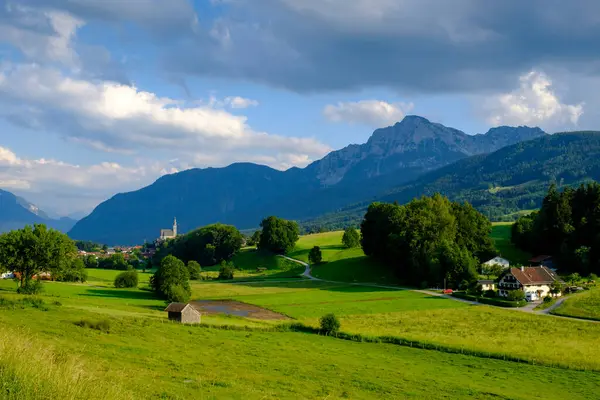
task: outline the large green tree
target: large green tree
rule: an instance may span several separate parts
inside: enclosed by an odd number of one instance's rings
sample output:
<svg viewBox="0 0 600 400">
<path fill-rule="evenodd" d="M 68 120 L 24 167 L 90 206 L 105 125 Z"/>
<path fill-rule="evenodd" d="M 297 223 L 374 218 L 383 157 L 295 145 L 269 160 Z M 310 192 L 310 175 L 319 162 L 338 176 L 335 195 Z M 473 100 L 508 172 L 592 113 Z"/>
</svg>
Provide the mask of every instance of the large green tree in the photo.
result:
<svg viewBox="0 0 600 400">
<path fill-rule="evenodd" d="M 359 247 L 360 245 L 360 235 L 358 231 L 353 227 L 349 227 L 345 229 L 342 239 L 342 244 L 347 248 L 352 248 Z"/>
<path fill-rule="evenodd" d="M 194 261 L 198 262 L 204 266 L 210 266 L 219 264 L 223 261 L 228 261 L 240 250 L 244 240 L 243 235 L 233 226 L 221 224 L 215 224 L 203 227 L 164 243 L 163 247 L 159 248 L 154 261 L 157 263 L 168 255 L 172 255 L 185 262 Z"/>
<path fill-rule="evenodd" d="M 186 266 L 182 261 L 171 255 L 169 255 L 162 260 L 158 269 L 155 274 L 151 277 L 150 282 L 151 286 L 160 296 L 165 298 L 170 301 L 174 300 L 181 301 L 181 293 L 183 292 L 187 294 L 187 299 L 191 294 L 191 290 L 189 282 L 190 273 Z"/>
<path fill-rule="evenodd" d="M 29 287 L 34 276 L 43 273 L 59 274 L 66 269 L 70 268 L 77 253 L 77 249 L 73 241 L 66 235 L 58 231 L 48 228 L 42 224 L 37 224 L 32 227 L 28 226 L 22 229 L 13 231 L 0 235 L 0 269 L 15 271 L 20 277 L 20 288 Z"/>
<path fill-rule="evenodd" d="M 445 278 L 449 286 L 455 286 L 463 280 L 471 281 L 476 278 L 476 268 L 479 262 L 478 256 L 496 254 L 494 246 L 488 237 L 491 225 L 487 219 L 468 204 L 453 203 L 443 196 L 437 194 L 430 197 L 424 196 L 405 205 L 376 203 L 370 206 L 361 226 L 363 251 L 368 255 L 378 259 L 392 268 L 398 277 L 413 285 L 442 285 Z"/>
<path fill-rule="evenodd" d="M 272 216 L 265 219 L 261 222 L 261 226 L 262 230 L 258 247 L 260 249 L 270 251 L 279 254 L 284 254 L 293 249 L 299 238 L 299 229 L 298 224 L 294 221 L 290 221 Z"/>
</svg>

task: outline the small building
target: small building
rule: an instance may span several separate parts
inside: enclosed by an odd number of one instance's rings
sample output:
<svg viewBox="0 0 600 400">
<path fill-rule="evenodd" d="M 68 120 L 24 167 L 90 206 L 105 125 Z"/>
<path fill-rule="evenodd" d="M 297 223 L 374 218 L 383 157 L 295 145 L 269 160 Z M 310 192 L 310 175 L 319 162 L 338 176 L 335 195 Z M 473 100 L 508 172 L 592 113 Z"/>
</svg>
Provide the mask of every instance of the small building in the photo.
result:
<svg viewBox="0 0 600 400">
<path fill-rule="evenodd" d="M 509 268 L 511 263 L 507 260 L 501 257 L 496 257 L 483 263 L 483 265 L 488 266 L 499 265 L 503 267 L 504 268 Z"/>
<path fill-rule="evenodd" d="M 546 255 L 539 255 L 529 260 L 530 265 L 535 266 L 539 266 L 548 267 L 546 268 L 554 269 L 554 265 L 552 256 Z"/>
<path fill-rule="evenodd" d="M 161 229 L 160 234 L 159 241 L 165 241 L 167 240 L 176 238 L 178 234 L 178 230 L 177 221 L 175 217 L 172 229 Z"/>
<path fill-rule="evenodd" d="M 479 279 L 478 284 L 482 286 L 482 290 L 485 291 L 492 290 L 496 290 L 496 284 L 494 280 L 480 280 Z"/>
<path fill-rule="evenodd" d="M 192 305 L 183 303 L 171 303 L 165 310 L 168 314 L 168 319 L 174 321 L 186 324 L 199 324 L 201 321 L 201 313 L 195 308 Z"/>
<path fill-rule="evenodd" d="M 536 301 L 551 294 L 552 285 L 555 281 L 559 281 L 559 277 L 555 272 L 548 268 L 543 266 L 532 267 L 510 268 L 501 278 L 498 285 L 499 295 L 504 297 L 508 296 L 509 292 L 515 290 L 524 290 L 526 297 L 530 301 Z"/>
</svg>

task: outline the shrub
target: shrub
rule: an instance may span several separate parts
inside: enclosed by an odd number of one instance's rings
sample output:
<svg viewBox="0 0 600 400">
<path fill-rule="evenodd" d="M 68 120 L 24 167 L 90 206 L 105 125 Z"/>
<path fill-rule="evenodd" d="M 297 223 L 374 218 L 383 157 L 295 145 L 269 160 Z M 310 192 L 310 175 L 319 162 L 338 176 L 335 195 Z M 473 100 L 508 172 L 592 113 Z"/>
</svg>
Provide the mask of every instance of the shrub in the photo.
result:
<svg viewBox="0 0 600 400">
<path fill-rule="evenodd" d="M 495 298 L 497 296 L 497 292 L 495 290 L 489 289 L 491 290 L 487 290 L 484 294 L 485 297 L 490 298 Z"/>
<path fill-rule="evenodd" d="M 170 302 L 183 303 L 187 303 L 190 298 L 190 294 L 186 290 L 186 289 L 181 286 L 177 285 L 173 285 L 169 287 L 169 288 L 166 294 L 167 300 Z"/>
<path fill-rule="evenodd" d="M 545 303 L 550 303 L 554 301 L 554 299 L 550 296 L 546 296 L 546 298 L 545 296 L 543 300 L 544 302 Z"/>
<path fill-rule="evenodd" d="M 114 283 L 115 288 L 136 288 L 138 285 L 138 274 L 136 270 L 130 270 L 121 273 L 116 276 Z"/>
<path fill-rule="evenodd" d="M 75 322 L 75 325 L 82 327 L 88 328 L 108 333 L 110 332 L 110 321 L 106 320 L 106 319 L 98 321 L 93 321 L 85 319 L 82 319 L 82 320 Z"/>
<path fill-rule="evenodd" d="M 39 279 L 35 279 L 33 280 L 27 281 L 25 284 L 17 289 L 17 293 L 22 294 L 39 294 L 43 292 L 43 284 L 41 280 Z"/>
<path fill-rule="evenodd" d="M 218 279 L 221 280 L 230 280 L 234 279 L 234 271 L 235 267 L 232 264 L 223 262 L 219 271 L 219 274 Z"/>
<path fill-rule="evenodd" d="M 189 272 L 190 278 L 190 280 L 199 280 L 201 275 L 201 267 L 199 263 L 193 260 L 192 260 L 187 263 L 187 268 Z"/>
<path fill-rule="evenodd" d="M 509 301 L 521 301 L 525 300 L 526 297 L 524 292 L 521 290 L 512 290 L 511 292 L 510 290 L 507 297 Z"/>
<path fill-rule="evenodd" d="M 345 230 L 345 231 L 343 235 L 342 240 L 343 245 L 347 248 L 355 248 L 360 246 L 360 236 L 358 232 L 355 228 L 351 227 L 350 227 Z"/>
<path fill-rule="evenodd" d="M 310 251 L 308 256 L 310 264 L 320 264 L 322 261 L 322 254 L 321 250 L 319 246 L 314 246 Z"/>
<path fill-rule="evenodd" d="M 329 335 L 332 334 L 336 334 L 339 330 L 341 326 L 340 322 L 334 314 L 327 314 L 320 318 L 320 327 L 322 331 Z"/>
</svg>

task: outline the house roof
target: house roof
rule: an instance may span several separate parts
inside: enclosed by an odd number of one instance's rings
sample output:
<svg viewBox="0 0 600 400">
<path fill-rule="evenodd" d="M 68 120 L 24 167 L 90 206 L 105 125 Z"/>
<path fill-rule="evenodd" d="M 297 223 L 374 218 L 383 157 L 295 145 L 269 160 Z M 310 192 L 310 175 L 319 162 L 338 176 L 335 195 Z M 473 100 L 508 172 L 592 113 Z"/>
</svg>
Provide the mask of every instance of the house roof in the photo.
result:
<svg viewBox="0 0 600 400">
<path fill-rule="evenodd" d="M 190 304 L 182 303 L 170 303 L 169 306 L 163 311 L 172 312 L 181 312 Z"/>
<path fill-rule="evenodd" d="M 546 255 L 539 255 L 529 260 L 529 262 L 533 263 L 537 263 L 545 261 L 552 258 L 552 256 Z"/>
<path fill-rule="evenodd" d="M 518 268 L 511 268 L 510 272 L 522 285 L 543 284 L 548 284 L 558 280 L 558 276 L 551 270 L 547 268 L 542 266 L 543 267 L 527 267 L 522 269 Z"/>
<path fill-rule="evenodd" d="M 481 284 L 487 284 L 487 285 L 495 283 L 495 281 L 493 280 L 478 280 L 478 283 Z"/>
</svg>

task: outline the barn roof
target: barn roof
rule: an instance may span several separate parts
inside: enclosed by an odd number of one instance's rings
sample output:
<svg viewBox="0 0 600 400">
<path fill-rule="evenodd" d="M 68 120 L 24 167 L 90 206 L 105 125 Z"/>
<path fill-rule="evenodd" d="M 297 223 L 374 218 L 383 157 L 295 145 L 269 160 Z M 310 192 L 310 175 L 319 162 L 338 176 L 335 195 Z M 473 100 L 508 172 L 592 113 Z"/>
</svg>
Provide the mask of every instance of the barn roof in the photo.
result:
<svg viewBox="0 0 600 400">
<path fill-rule="evenodd" d="M 181 312 L 190 304 L 182 303 L 170 303 L 169 306 L 163 311 L 170 312 Z"/>
</svg>

